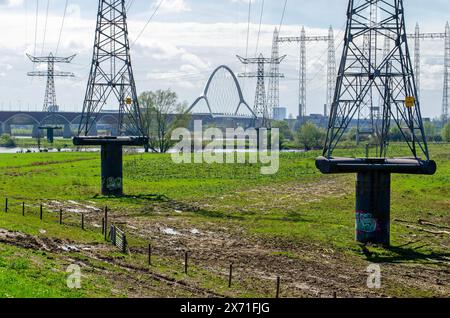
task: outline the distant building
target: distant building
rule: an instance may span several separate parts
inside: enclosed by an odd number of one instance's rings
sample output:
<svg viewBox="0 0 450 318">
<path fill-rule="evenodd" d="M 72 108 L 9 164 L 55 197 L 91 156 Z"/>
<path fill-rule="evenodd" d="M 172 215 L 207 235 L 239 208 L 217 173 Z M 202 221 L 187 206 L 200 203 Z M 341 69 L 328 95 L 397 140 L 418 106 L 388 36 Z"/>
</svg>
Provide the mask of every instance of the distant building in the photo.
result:
<svg viewBox="0 0 450 318">
<path fill-rule="evenodd" d="M 287 117 L 287 108 L 283 107 L 275 107 L 273 110 L 273 119 L 279 121 L 285 120 Z"/>
</svg>

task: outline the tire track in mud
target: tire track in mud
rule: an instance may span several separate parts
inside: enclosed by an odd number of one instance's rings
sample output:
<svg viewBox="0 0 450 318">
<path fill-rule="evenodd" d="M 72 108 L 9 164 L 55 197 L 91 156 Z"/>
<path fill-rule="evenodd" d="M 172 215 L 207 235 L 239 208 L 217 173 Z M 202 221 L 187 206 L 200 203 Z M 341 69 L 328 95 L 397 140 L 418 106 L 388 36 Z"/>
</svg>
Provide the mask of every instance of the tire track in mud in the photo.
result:
<svg viewBox="0 0 450 318">
<path fill-rule="evenodd" d="M 68 240 L 53 239 L 44 237 L 37 237 L 24 233 L 0 229 L 0 243 L 26 249 L 30 249 L 34 251 L 43 251 L 56 254 L 65 258 L 65 260 L 72 260 L 81 265 L 87 266 L 96 270 L 102 271 L 106 270 L 88 260 L 90 259 L 116 266 L 128 272 L 139 273 L 147 275 L 153 280 L 164 283 L 171 286 L 177 286 L 195 295 L 206 297 L 225 298 L 226 296 L 219 294 L 207 289 L 192 285 L 188 282 L 182 280 L 178 280 L 164 275 L 153 272 L 148 269 L 124 263 L 111 257 L 106 257 L 97 251 L 100 249 L 109 249 L 104 245 L 99 244 L 93 245 L 79 245 Z M 74 259 L 73 255 L 64 255 L 68 252 L 78 252 L 89 259 Z M 132 279 L 136 280 L 135 275 L 131 275 Z"/>
</svg>

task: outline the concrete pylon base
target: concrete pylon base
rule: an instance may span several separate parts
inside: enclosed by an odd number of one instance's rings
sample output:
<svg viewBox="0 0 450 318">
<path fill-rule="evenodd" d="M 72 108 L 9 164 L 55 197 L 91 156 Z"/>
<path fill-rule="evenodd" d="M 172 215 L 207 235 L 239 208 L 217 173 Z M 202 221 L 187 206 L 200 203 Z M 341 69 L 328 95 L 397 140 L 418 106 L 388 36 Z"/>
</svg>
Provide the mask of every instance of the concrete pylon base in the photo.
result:
<svg viewBox="0 0 450 318">
<path fill-rule="evenodd" d="M 391 174 L 386 172 L 373 171 L 358 173 L 356 185 L 356 241 L 364 244 L 368 243 L 379 244 L 386 246 L 390 246 L 390 206 L 391 184 Z"/>
</svg>

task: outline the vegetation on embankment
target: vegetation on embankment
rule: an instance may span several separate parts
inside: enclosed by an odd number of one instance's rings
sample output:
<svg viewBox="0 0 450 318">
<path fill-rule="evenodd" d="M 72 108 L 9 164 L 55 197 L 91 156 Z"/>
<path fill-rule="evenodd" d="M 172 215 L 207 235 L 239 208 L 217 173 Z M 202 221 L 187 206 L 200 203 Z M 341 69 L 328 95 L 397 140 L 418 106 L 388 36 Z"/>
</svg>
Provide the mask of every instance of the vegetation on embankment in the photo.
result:
<svg viewBox="0 0 450 318">
<path fill-rule="evenodd" d="M 239 229 L 239 236 L 277 242 L 291 242 L 283 246 L 311 244 L 333 249 L 347 256 L 350 262 L 367 261 L 385 263 L 407 263 L 415 267 L 432 261 L 438 264 L 448 258 L 449 236 L 433 234 L 419 229 L 437 230 L 421 225 L 420 221 L 446 227 L 450 226 L 450 144 L 431 144 L 431 155 L 438 163 L 438 173 L 434 176 L 393 175 L 392 200 L 392 249 L 370 247 L 363 253 L 354 240 L 354 175 L 323 176 L 315 169 L 314 160 L 321 152 L 295 153 L 281 153 L 280 172 L 272 176 L 260 175 L 260 165 L 174 164 L 169 155 L 149 154 L 131 154 L 124 157 L 125 190 L 128 195 L 122 198 L 106 198 L 98 195 L 100 179 L 100 155 L 96 153 L 58 153 L 8 154 L 0 155 L 0 203 L 7 196 L 12 210 L 10 214 L 0 216 L 0 227 L 33 235 L 65 239 L 81 243 L 98 244 L 101 237 L 98 231 L 83 233 L 80 229 L 62 228 L 57 224 L 57 215 L 53 216 L 52 224 L 40 223 L 37 217 L 22 219 L 18 216 L 18 204 L 24 201 L 31 205 L 51 201 L 65 202 L 74 201 L 100 207 L 107 205 L 122 218 L 153 223 L 179 222 L 193 227 L 230 228 L 230 235 L 236 235 L 233 229 Z M 63 271 L 67 261 L 48 252 L 51 258 L 48 262 L 37 252 L 26 251 L 20 248 L 0 244 L 0 259 L 9 261 L 0 262 L 0 285 L 6 284 L 8 277 L 14 277 L 12 287 L 3 296 L 20 296 L 20 284 L 27 286 L 26 276 L 36 277 L 35 266 L 42 266 L 41 271 L 47 273 L 50 267 Z M 429 289 L 393 288 L 404 283 L 393 281 L 387 294 L 391 296 L 425 296 L 433 293 Z M 178 261 L 160 258 L 158 273 L 165 273 L 173 279 L 180 278 Z M 220 280 L 218 287 L 221 291 L 226 284 L 222 277 L 208 276 L 209 281 L 204 282 L 205 273 L 199 269 L 197 274 L 188 279 L 201 280 L 202 287 Z M 60 276 L 46 276 L 35 280 L 39 286 L 60 284 L 65 272 Z M 303 256 L 288 247 L 276 247 L 275 252 L 282 257 L 296 259 Z M 93 285 L 74 297 L 104 295 L 102 289 L 96 294 L 97 278 L 92 276 Z M 37 294 L 29 293 L 24 296 L 68 296 L 67 291 L 63 287 L 56 293 L 52 293 L 50 288 Z M 235 290 L 235 295 L 267 295 L 259 290 L 249 290 L 243 287 Z M 131 244 L 136 249 L 144 249 L 148 241 L 132 235 Z M 365 149 L 339 149 L 337 154 L 364 155 Z M 392 153 L 399 156 L 409 155 L 407 149 L 393 144 Z M 145 264 L 145 255 L 140 254 L 127 261 Z M 104 286 L 111 286 L 110 278 Z M 47 234 L 41 234 L 40 229 L 45 229 Z"/>
</svg>

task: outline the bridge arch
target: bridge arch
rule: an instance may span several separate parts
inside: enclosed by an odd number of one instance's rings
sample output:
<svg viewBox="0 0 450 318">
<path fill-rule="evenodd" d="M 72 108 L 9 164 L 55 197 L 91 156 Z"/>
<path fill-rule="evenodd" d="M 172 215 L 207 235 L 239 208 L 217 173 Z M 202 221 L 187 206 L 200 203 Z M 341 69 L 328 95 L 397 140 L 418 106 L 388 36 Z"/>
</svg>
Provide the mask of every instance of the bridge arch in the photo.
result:
<svg viewBox="0 0 450 318">
<path fill-rule="evenodd" d="M 201 101 L 205 102 L 211 117 L 215 118 L 216 117 L 230 116 L 239 117 L 246 117 L 257 118 L 257 115 L 253 111 L 244 98 L 243 93 L 238 80 L 235 74 L 229 67 L 225 65 L 221 65 L 214 70 L 210 76 L 203 91 L 202 95 L 197 98 L 192 105 L 188 108 L 187 113 L 191 112 Z M 216 77 L 222 70 L 226 76 L 227 75 L 231 77 L 232 85 L 234 85 L 235 93 L 237 93 L 237 99 L 238 97 L 237 105 L 231 105 L 237 107 L 232 112 L 224 110 L 216 109 L 214 104 L 210 100 L 212 96 L 209 96 L 211 90 Z M 239 116 L 239 112 L 243 105 L 245 106 L 249 112 L 248 116 L 243 115 Z M 212 94 L 217 93 L 222 97 L 226 97 L 226 92 L 211 92 Z"/>
</svg>

